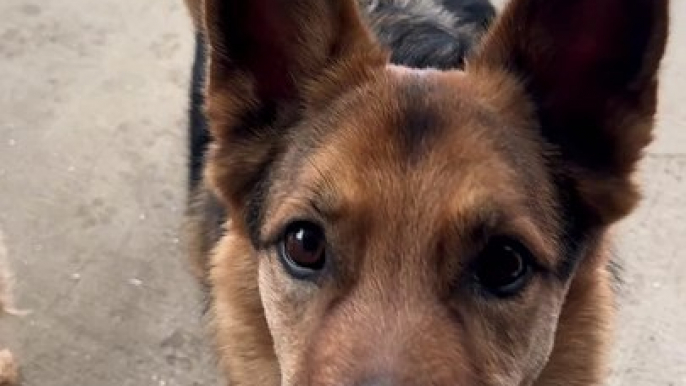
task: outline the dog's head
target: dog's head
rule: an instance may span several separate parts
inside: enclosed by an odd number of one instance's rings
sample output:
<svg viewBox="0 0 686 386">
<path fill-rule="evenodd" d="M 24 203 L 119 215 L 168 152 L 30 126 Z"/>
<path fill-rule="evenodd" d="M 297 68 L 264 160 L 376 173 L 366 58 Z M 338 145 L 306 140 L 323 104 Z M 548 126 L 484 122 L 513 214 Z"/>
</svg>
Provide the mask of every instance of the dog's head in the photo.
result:
<svg viewBox="0 0 686 386">
<path fill-rule="evenodd" d="M 353 0 L 206 0 L 205 25 L 210 48 L 207 109 L 215 142 L 209 155 L 208 178 L 231 212 L 233 236 L 248 240 L 259 268 L 259 292 L 283 379 L 287 385 L 510 385 L 531 383 L 548 361 L 570 284 L 607 226 L 629 213 L 638 198 L 630 177 L 650 136 L 656 104 L 656 77 L 667 34 L 667 0 L 514 0 L 461 71 L 416 70 L 389 65 L 386 53 L 366 29 Z"/>
</svg>

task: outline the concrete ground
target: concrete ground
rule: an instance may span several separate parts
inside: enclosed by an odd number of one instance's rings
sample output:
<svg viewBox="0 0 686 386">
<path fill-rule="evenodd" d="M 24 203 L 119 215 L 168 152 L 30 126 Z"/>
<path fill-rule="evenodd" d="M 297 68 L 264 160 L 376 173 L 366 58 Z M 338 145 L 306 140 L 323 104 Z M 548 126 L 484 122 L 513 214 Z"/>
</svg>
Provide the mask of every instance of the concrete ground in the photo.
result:
<svg viewBox="0 0 686 386">
<path fill-rule="evenodd" d="M 0 347 L 10 347 L 22 362 L 26 386 L 218 385 L 211 349 L 203 333 L 199 295 L 187 271 L 179 243 L 179 228 L 184 204 L 186 95 L 192 46 L 190 27 L 180 0 L 4 0 L 0 2 L 0 251 L 4 245 L 17 278 L 19 304 L 34 311 L 27 317 L 0 319 Z M 657 138 L 641 168 L 646 198 L 638 212 L 618 228 L 618 251 L 626 268 L 612 385 L 686 385 L 686 206 L 686 109 L 682 108 L 686 90 L 686 1 L 673 1 L 674 24 L 672 40 L 665 66 Z"/>
</svg>

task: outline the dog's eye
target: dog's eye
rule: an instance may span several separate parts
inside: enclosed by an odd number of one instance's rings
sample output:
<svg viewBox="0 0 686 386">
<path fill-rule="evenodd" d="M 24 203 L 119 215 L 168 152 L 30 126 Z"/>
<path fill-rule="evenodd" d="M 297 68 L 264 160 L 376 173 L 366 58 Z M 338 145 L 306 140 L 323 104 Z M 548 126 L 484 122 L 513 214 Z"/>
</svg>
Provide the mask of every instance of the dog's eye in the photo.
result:
<svg viewBox="0 0 686 386">
<path fill-rule="evenodd" d="M 517 294 L 527 284 L 532 268 L 532 258 L 530 253 L 526 248 L 516 241 L 505 238 L 493 238 L 486 246 L 477 259 L 474 274 L 478 283 L 482 288 L 495 295 L 501 297 L 507 297 Z"/>
<path fill-rule="evenodd" d="M 295 276 L 300 278 L 304 278 L 316 271 L 321 270 L 324 266 L 326 255 L 326 244 L 323 230 L 318 226 L 314 224 L 306 222 L 296 222 L 288 227 L 281 242 L 280 251 L 281 257 L 289 272 Z"/>
</svg>

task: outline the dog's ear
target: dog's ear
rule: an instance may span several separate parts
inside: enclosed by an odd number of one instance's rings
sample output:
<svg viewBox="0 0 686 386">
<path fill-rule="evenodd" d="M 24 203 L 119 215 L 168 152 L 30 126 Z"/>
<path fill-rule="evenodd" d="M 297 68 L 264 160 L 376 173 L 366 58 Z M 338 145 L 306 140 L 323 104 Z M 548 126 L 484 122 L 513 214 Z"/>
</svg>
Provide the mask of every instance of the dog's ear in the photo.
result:
<svg viewBox="0 0 686 386">
<path fill-rule="evenodd" d="M 355 0 L 204 0 L 204 32 L 210 60 L 207 83 L 207 109 L 211 132 L 219 149 L 209 156 L 222 157 L 222 175 L 214 177 L 221 189 L 229 189 L 228 196 L 246 192 L 256 180 L 258 169 L 264 169 L 289 128 L 296 125 L 304 109 L 323 104 L 346 87 L 351 87 L 368 73 L 370 67 L 385 65 L 386 55 L 377 45 L 364 25 Z M 230 182 L 222 183 L 223 176 Z"/>
<path fill-rule="evenodd" d="M 481 48 L 470 61 L 469 70 L 485 75 L 506 72 L 517 77 L 534 103 L 542 135 L 558 154 L 555 172 L 569 176 L 582 201 L 591 209 L 590 213 L 603 223 L 609 223 L 625 215 L 633 206 L 638 196 L 630 180 L 630 176 L 650 139 L 657 99 L 657 75 L 666 44 L 668 29 L 668 0 L 512 0 L 486 38 Z"/>
</svg>

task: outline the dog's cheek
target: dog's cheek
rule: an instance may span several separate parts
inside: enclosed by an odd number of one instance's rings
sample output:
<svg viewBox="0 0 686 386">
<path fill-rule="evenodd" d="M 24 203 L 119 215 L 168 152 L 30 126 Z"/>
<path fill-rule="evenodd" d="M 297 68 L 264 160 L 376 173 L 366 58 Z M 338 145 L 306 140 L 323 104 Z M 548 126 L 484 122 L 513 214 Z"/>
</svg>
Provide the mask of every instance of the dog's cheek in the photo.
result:
<svg viewBox="0 0 686 386">
<path fill-rule="evenodd" d="M 260 261 L 259 274 L 259 289 L 269 329 L 274 341 L 274 346 L 281 370 L 282 384 L 287 385 L 297 384 L 298 369 L 309 343 L 307 337 L 311 336 L 315 327 L 314 323 L 317 312 L 316 296 L 318 291 L 317 286 L 312 283 L 299 281 L 288 276 L 275 256 L 263 256 Z"/>
<path fill-rule="evenodd" d="M 547 364 L 554 349 L 556 332 L 562 310 L 568 290 L 568 284 L 551 286 L 544 285 L 538 288 L 536 292 L 541 300 L 535 301 L 540 304 L 537 312 L 526 312 L 531 316 L 524 321 L 531 332 L 528 346 L 520 357 L 526 362 L 522 363 L 524 379 L 521 385 L 533 385 Z"/>
<path fill-rule="evenodd" d="M 542 318 L 537 329 L 537 333 L 533 335 L 530 349 L 531 353 L 528 357 L 527 363 L 525 365 L 526 370 L 523 373 L 525 377 L 522 385 L 530 385 L 534 384 L 536 380 L 545 367 L 548 362 L 554 346 L 555 334 L 557 327 L 557 320 L 559 316 L 559 310 L 550 313 L 548 318 Z"/>
<path fill-rule="evenodd" d="M 513 299 L 503 302 L 492 300 L 485 302 L 481 300 L 473 304 L 462 298 L 462 315 L 477 315 L 481 317 L 464 318 L 465 330 L 470 332 L 467 337 L 472 360 L 485 385 L 513 385 L 526 386 L 534 384 L 548 362 L 552 352 L 559 318 L 567 287 L 563 283 L 538 281 L 533 284 L 520 299 Z"/>
</svg>

